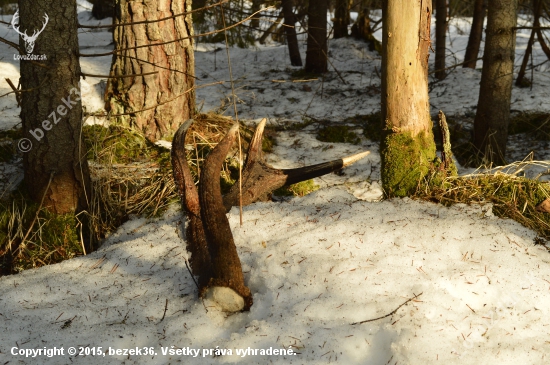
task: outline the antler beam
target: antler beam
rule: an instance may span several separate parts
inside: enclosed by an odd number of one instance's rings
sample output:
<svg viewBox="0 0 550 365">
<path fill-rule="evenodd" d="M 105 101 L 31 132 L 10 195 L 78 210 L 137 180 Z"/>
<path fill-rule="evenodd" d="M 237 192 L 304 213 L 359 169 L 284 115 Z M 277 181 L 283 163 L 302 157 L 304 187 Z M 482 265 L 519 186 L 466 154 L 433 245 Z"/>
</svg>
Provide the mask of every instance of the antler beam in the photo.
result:
<svg viewBox="0 0 550 365">
<path fill-rule="evenodd" d="M 219 304 L 224 311 L 233 312 L 249 309 L 253 303 L 251 291 L 245 285 L 240 261 L 225 212 L 239 203 L 238 182 L 233 186 L 228 194 L 222 198 L 220 184 L 220 172 L 226 156 L 233 143 L 239 128 L 238 124 L 234 125 L 223 139 L 205 159 L 201 173 L 198 190 L 194 184 L 187 160 L 185 146 L 185 136 L 193 120 L 188 120 L 179 128 L 174 137 L 172 145 L 172 162 L 175 182 L 182 202 L 182 206 L 188 217 L 186 232 L 187 247 L 191 255 L 191 267 L 194 275 L 199 276 L 199 297 L 210 297 Z M 344 158 L 311 166 L 293 169 L 276 169 L 266 164 L 262 156 L 261 145 L 266 119 L 263 119 L 257 127 L 250 144 L 246 161 L 242 176 L 242 204 L 247 205 L 260 200 L 265 200 L 272 191 L 284 185 L 291 184 L 336 171 L 353 163 L 369 154 L 368 151 Z"/>
<path fill-rule="evenodd" d="M 242 205 L 248 205 L 257 201 L 264 201 L 268 200 L 270 194 L 275 190 L 285 185 L 289 185 L 337 171 L 345 167 L 350 165 L 368 155 L 371 151 L 366 151 L 358 154 L 335 160 L 314 165 L 291 169 L 276 169 L 266 164 L 264 160 L 261 148 L 264 128 L 267 120 L 264 118 L 258 125 L 253 136 L 248 149 L 248 154 L 242 174 Z M 232 207 L 239 205 L 239 184 L 234 184 L 228 193 L 223 198 L 225 208 L 228 212 Z"/>
</svg>

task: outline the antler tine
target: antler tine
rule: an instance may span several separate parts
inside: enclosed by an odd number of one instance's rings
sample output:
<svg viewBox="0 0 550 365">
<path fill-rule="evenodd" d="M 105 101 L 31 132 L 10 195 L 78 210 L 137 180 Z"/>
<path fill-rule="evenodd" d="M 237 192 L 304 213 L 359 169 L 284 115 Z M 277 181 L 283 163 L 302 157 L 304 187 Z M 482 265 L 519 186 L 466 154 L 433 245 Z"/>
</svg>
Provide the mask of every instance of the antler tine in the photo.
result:
<svg viewBox="0 0 550 365">
<path fill-rule="evenodd" d="M 186 210 L 196 215 L 200 215 L 200 208 L 198 202 L 198 192 L 193 180 L 188 164 L 186 156 L 185 141 L 186 135 L 189 128 L 193 123 L 194 119 L 189 119 L 179 127 L 173 138 L 171 153 L 174 177 L 182 203 Z"/>
<path fill-rule="evenodd" d="M 238 133 L 239 125 L 235 124 L 229 131 L 224 138 L 206 158 L 201 173 L 199 185 L 199 197 L 201 208 L 201 215 L 205 231 L 212 263 L 212 278 L 208 286 L 207 296 L 211 296 L 226 311 L 236 312 L 243 309 L 248 310 L 252 304 L 252 296 L 249 288 L 245 286 L 240 260 L 238 256 L 222 199 L 220 183 L 220 173 L 223 162 Z"/>
<path fill-rule="evenodd" d="M 199 195 L 189 168 L 186 155 L 185 142 L 186 133 L 194 121 L 193 119 L 189 119 L 178 129 L 173 139 L 171 153 L 174 178 L 180 198 L 183 209 L 187 213 L 188 223 L 186 230 L 187 249 L 191 254 L 190 263 L 193 274 L 199 276 L 199 291 L 206 287 L 211 277 L 211 262 L 200 213 Z"/>
<path fill-rule="evenodd" d="M 254 134 L 250 142 L 249 147 L 247 153 L 247 158 L 245 164 L 245 166 L 252 164 L 256 161 L 260 161 L 262 158 L 262 147 L 263 133 L 267 122 L 267 118 L 263 118 L 257 126 L 255 130 Z"/>
<path fill-rule="evenodd" d="M 257 127 L 249 147 L 247 160 L 244 168 L 242 172 L 242 204 L 247 205 L 257 201 L 267 200 L 269 195 L 275 190 L 281 187 L 324 175 L 341 169 L 352 164 L 368 155 L 370 151 L 363 152 L 350 156 L 335 160 L 314 165 L 291 169 L 276 169 L 266 164 L 262 159 L 261 148 L 262 137 L 266 119 L 264 118 Z M 234 184 L 228 193 L 223 197 L 223 201 L 226 211 L 239 204 L 239 184 Z"/>
<path fill-rule="evenodd" d="M 341 169 L 348 166 L 370 154 L 370 151 L 366 151 L 357 154 L 345 157 L 344 158 L 309 166 L 305 166 L 300 168 L 286 169 L 281 170 L 287 177 L 284 185 L 294 184 L 298 182 L 321 176 Z"/>
<path fill-rule="evenodd" d="M 31 40 L 36 40 L 37 37 L 42 33 L 46 26 L 49 20 L 49 18 L 47 14 L 45 12 L 44 19 L 45 17 L 45 22 L 43 22 L 43 25 L 41 29 L 39 30 L 34 30 L 32 36 L 28 37 L 30 41 Z"/>
<path fill-rule="evenodd" d="M 45 23 L 44 21 L 43 26 L 39 33 L 41 33 L 45 28 L 48 23 L 49 19 L 49 15 L 48 17 L 47 13 L 45 13 L 43 18 L 45 19 Z"/>
<path fill-rule="evenodd" d="M 20 29 L 20 26 L 16 26 L 15 23 L 15 21 L 19 19 L 19 8 L 14 14 L 12 18 L 11 24 L 13 28 L 16 32 L 22 36 L 24 36 L 23 35 L 28 37 L 26 33 L 26 29 L 24 33 L 21 33 L 19 29 Z"/>
</svg>

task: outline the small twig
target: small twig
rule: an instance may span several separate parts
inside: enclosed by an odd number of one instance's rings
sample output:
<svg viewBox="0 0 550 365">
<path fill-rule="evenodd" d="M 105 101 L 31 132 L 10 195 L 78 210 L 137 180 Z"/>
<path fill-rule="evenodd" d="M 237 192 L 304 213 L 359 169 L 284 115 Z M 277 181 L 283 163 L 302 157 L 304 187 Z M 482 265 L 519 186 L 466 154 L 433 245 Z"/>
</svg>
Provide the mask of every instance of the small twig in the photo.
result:
<svg viewBox="0 0 550 365">
<path fill-rule="evenodd" d="M 34 218 L 21 242 L 21 244 L 18 249 L 21 253 L 21 249 L 25 247 L 25 242 L 31 231 L 37 219 L 42 208 L 45 197 L 48 192 L 49 188 L 54 176 L 54 172 L 53 171 L 50 173 L 50 177 L 47 185 L 43 195 L 39 206 L 37 210 Z"/>
<path fill-rule="evenodd" d="M 227 30 L 224 31 L 226 52 L 228 61 L 228 65 L 230 80 L 232 95 L 235 117 L 236 122 L 239 123 L 237 107 L 236 103 L 237 97 L 235 92 L 233 76 L 232 71 L 232 66 L 229 49 L 228 42 Z M 243 224 L 242 194 L 242 153 L 240 133 L 238 133 L 239 155 L 239 210 L 240 226 L 244 225 Z M 226 27 L 223 5 L 220 4 L 221 11 L 220 11 L 222 19 L 224 30 Z"/>
<path fill-rule="evenodd" d="M 167 311 L 168 303 L 168 299 L 166 299 L 164 311 L 163 315 L 159 323 L 163 321 L 165 317 Z"/>
<path fill-rule="evenodd" d="M 400 305 L 394 310 L 388 314 L 385 315 L 377 318 L 371 319 L 353 323 L 350 325 L 364 324 L 362 323 L 372 322 L 381 319 L 391 316 L 397 312 L 401 307 L 405 305 L 409 302 L 417 298 L 423 294 L 423 292 L 417 295 L 414 295 L 414 297 L 410 298 L 406 301 Z"/>
<path fill-rule="evenodd" d="M 87 77 L 109 78 L 124 78 L 128 77 L 145 76 L 149 75 L 158 74 L 159 72 L 157 71 L 153 71 L 155 72 L 150 72 L 137 74 L 121 75 L 103 75 L 82 73 L 82 71 L 80 74 L 84 79 Z"/>
<path fill-rule="evenodd" d="M 185 263 L 188 271 L 192 278 L 196 286 L 198 291 L 200 296 L 200 289 L 198 284 L 194 277 L 188 264 L 188 260 L 186 259 L 185 258 Z M 206 307 L 204 303 L 205 302 L 201 300 L 205 309 L 205 310 L 208 314 L 208 309 Z"/>
<path fill-rule="evenodd" d="M 186 260 L 185 258 L 185 263 L 188 271 L 192 278 L 198 290 L 199 290 L 199 286 L 196 280 L 195 279 L 193 274 L 188 264 L 187 258 Z"/>
<path fill-rule="evenodd" d="M 185 95 L 190 92 L 203 87 L 210 86 L 223 83 L 224 82 L 216 82 L 208 84 L 193 87 L 174 97 L 165 101 L 149 107 L 139 110 L 122 113 L 114 114 L 105 114 L 105 112 L 93 113 L 85 114 L 88 116 L 99 116 L 101 117 L 106 116 L 109 118 L 121 116 L 134 114 L 153 109 L 173 101 Z"/>
<path fill-rule="evenodd" d="M 251 19 L 257 14 L 267 10 L 271 10 L 271 7 L 260 9 L 251 16 L 229 26 L 223 29 L 206 32 L 207 33 L 196 34 L 160 43 L 148 44 L 118 49 L 109 52 L 93 54 L 85 54 L 79 53 L 78 56 L 81 57 L 100 57 L 113 55 L 118 53 L 121 54 L 126 51 L 149 47 L 160 46 L 174 43 L 183 41 L 188 39 L 192 39 L 219 33 L 234 28 Z"/>
<path fill-rule="evenodd" d="M 215 4 L 212 4 L 207 6 L 189 11 L 184 12 L 171 16 L 153 20 L 137 21 L 135 22 L 107 25 L 91 26 L 78 24 L 78 28 L 95 29 L 109 28 L 113 28 L 123 26 L 128 26 L 141 24 L 145 24 L 156 23 L 167 20 L 182 16 L 186 16 L 198 12 L 200 12 L 227 2 L 229 0 L 223 0 Z M 10 23 L 5 23 L 8 24 Z"/>
<path fill-rule="evenodd" d="M 21 104 L 21 97 L 20 90 L 17 88 L 15 86 L 9 78 L 5 78 L 6 82 L 7 82 L 14 92 L 16 97 L 17 105 L 19 108 Z"/>
<path fill-rule="evenodd" d="M 439 120 L 440 130 L 441 128 L 442 150 L 441 152 L 442 156 L 442 168 L 448 170 L 452 165 L 452 156 L 450 138 L 450 134 L 448 126 L 445 115 L 441 109 L 438 114 Z"/>
<path fill-rule="evenodd" d="M 10 41 L 2 37 L 0 37 L 0 42 L 2 42 L 16 49 L 20 54 L 22 53 L 21 50 L 17 44 Z"/>
</svg>

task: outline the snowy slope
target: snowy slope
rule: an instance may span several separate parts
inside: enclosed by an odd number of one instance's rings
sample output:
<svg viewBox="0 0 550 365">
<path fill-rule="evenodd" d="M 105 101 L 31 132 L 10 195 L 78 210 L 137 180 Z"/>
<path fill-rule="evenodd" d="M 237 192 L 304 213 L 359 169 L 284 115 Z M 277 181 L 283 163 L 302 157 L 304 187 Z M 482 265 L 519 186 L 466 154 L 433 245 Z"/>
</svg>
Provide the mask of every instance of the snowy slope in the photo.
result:
<svg viewBox="0 0 550 365">
<path fill-rule="evenodd" d="M 185 264 L 187 254 L 181 232 L 185 219 L 175 205 L 160 220 L 132 219 L 111 236 L 97 252 L 62 263 L 0 278 L 0 364 L 166 364 L 170 363 L 309 364 L 547 364 L 550 357 L 550 254 L 541 246 L 532 245 L 536 234 L 512 221 L 493 217 L 490 205 L 471 207 L 459 205 L 449 207 L 403 199 L 376 202 L 380 198 L 378 146 L 364 139 L 357 145 L 319 143 L 308 131 L 279 133 L 274 153 L 267 156 L 268 162 L 280 167 L 298 166 L 370 149 L 371 155 L 346 170 L 343 176 L 330 175 L 315 181 L 323 188 L 307 196 L 280 203 L 258 203 L 244 208 L 244 225 L 240 227 L 236 208 L 228 214 L 248 286 L 255 295 L 252 311 L 228 316 L 209 301 L 201 302 Z M 241 116 L 250 119 L 271 116 L 274 124 L 285 118 L 295 121 L 306 115 L 341 120 L 347 116 L 370 113 L 378 109 L 380 59 L 359 41 L 331 40 L 332 61 L 344 79 L 332 72 L 323 79 L 305 83 L 273 82 L 290 79 L 284 46 L 259 47 L 252 50 L 231 49 Z M 457 69 L 446 82 L 434 86 L 431 103 L 449 113 L 466 113 L 476 102 L 479 71 Z M 228 80 L 225 50 L 214 52 L 210 46 L 198 44 L 196 55 L 200 84 Z M 536 71 L 534 90 L 515 90 L 514 109 L 548 111 L 548 70 Z M 229 83 L 198 89 L 198 103 L 203 102 L 203 110 L 217 109 L 230 93 Z M 103 52 L 110 49 L 108 32 L 81 32 L 82 52 Z M 101 80 L 89 78 L 81 83 L 88 112 L 101 108 Z M 12 50 L 0 43 L 0 76 L 18 80 L 18 65 L 12 61 Z M 19 123 L 17 107 L 12 96 L 0 99 L 0 119 L 6 128 Z M 110 58 L 82 60 L 84 73 L 108 74 Z M 108 355 L 108 349 L 139 349 L 142 355 Z M 88 353 L 95 351 L 96 356 L 69 356 L 70 346 Z M 387 315 L 414 296 L 393 315 L 363 324 L 351 324 Z M 0 24 L 0 35 L 17 42 L 11 31 Z M 81 7 L 80 21 L 92 21 L 85 7 Z M 52 348 L 63 349 L 63 355 L 48 357 Z M 286 355 L 261 355 L 272 350 L 285 351 Z M 459 53 L 460 42 L 454 40 L 450 48 Z M 32 349 L 47 352 L 33 358 Z M 0 83 L 0 94 L 9 91 L 4 83 Z M 453 36 L 460 37 L 456 27 L 450 28 Z"/>
</svg>

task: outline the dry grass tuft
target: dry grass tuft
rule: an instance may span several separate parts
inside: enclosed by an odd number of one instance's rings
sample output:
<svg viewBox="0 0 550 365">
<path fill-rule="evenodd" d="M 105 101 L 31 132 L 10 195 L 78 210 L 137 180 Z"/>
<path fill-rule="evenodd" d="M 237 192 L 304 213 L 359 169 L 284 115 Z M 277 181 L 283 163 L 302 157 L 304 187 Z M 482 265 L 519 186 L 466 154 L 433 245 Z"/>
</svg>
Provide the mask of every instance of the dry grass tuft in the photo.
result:
<svg viewBox="0 0 550 365">
<path fill-rule="evenodd" d="M 535 207 L 550 196 L 550 183 L 542 182 L 537 179 L 529 179 L 521 176 L 526 169 L 535 165 L 542 167 L 550 171 L 550 162 L 538 161 L 523 161 L 490 170 L 486 172 L 478 172 L 459 177 L 448 177 L 440 184 L 432 185 L 428 182 L 419 187 L 414 197 L 447 205 L 458 203 L 470 204 L 474 203 L 485 204 L 489 203 L 493 204 L 493 213 L 499 217 L 512 219 L 533 230 L 546 239 L 550 241 L 550 214 L 537 211 Z"/>
</svg>

